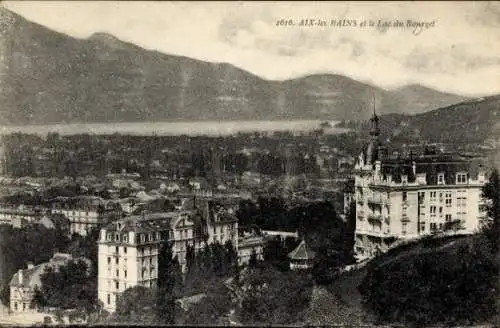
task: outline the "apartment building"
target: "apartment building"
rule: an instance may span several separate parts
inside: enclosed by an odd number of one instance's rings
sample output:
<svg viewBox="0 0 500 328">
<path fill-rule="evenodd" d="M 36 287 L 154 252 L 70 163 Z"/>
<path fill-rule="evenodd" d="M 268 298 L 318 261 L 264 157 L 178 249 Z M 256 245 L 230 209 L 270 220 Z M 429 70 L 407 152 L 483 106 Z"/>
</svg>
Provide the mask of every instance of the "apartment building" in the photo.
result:
<svg viewBox="0 0 500 328">
<path fill-rule="evenodd" d="M 70 222 L 70 234 L 76 233 L 84 236 L 93 228 L 103 224 L 120 219 L 123 212 L 120 205 L 112 202 L 105 202 L 102 198 L 89 196 L 81 196 L 79 197 L 73 197 L 69 198 L 65 197 L 59 197 L 53 202 L 52 209 L 52 213 L 56 213 L 61 214 L 68 218 Z"/>
<path fill-rule="evenodd" d="M 479 231 L 488 220 L 481 195 L 482 187 L 487 181 L 485 171 L 479 166 L 475 167 L 471 162 L 454 155 L 437 152 L 418 155 L 388 157 L 387 149 L 379 140 L 378 117 L 374 114 L 371 120 L 370 141 L 364 148 L 355 165 L 354 178 L 354 198 L 356 209 L 355 251 L 359 259 L 368 258 L 385 251 L 398 240 L 418 238 L 430 234 L 444 232 L 471 234 Z"/>
<path fill-rule="evenodd" d="M 20 228 L 25 225 L 37 222 L 45 213 L 48 210 L 38 206 L 19 205 L 7 204 L 0 204 L 0 224 L 12 225 L 13 227 Z"/>
<path fill-rule="evenodd" d="M 224 243 L 231 239 L 234 246 L 237 247 L 237 222 L 235 217 L 227 213 L 213 203 L 209 202 L 195 210 L 186 210 L 163 213 L 152 213 L 128 217 L 109 224 L 101 230 L 98 245 L 98 296 L 107 311 L 114 312 L 116 308 L 119 295 L 128 288 L 135 286 L 156 287 L 158 277 L 158 256 L 162 242 L 168 241 L 172 246 L 173 256 L 178 258 L 182 271 L 186 270 L 186 253 L 188 245 L 194 247 L 196 253 L 206 244 L 215 242 Z"/>
</svg>

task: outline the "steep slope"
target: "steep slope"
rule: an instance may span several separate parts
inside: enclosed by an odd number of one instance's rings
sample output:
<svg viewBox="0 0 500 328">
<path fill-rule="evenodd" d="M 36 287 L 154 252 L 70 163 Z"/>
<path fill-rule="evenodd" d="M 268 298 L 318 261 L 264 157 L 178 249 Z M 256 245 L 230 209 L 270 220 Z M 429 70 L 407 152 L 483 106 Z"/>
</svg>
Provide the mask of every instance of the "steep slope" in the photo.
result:
<svg viewBox="0 0 500 328">
<path fill-rule="evenodd" d="M 386 97 L 393 107 L 394 108 L 384 110 L 384 113 L 420 114 L 434 109 L 443 107 L 461 102 L 467 100 L 467 97 L 461 97 L 453 94 L 440 92 L 420 85 L 409 85 L 397 89 L 389 91 Z"/>
<path fill-rule="evenodd" d="M 402 115 L 396 114 L 384 115 L 380 116 L 380 125 L 382 133 L 384 139 L 388 138 L 394 141 L 408 142 L 417 141 L 438 142 L 461 144 L 482 143 L 486 141 L 500 141 L 500 95 L 479 98 L 463 102 L 416 115 Z M 369 130 L 367 121 L 342 122 L 341 126 L 349 127 L 355 129 L 362 135 L 367 135 Z"/>
<path fill-rule="evenodd" d="M 84 122 L 135 122 L 158 120 L 239 120 L 262 119 L 320 119 L 324 120 L 365 119 L 370 116 L 374 96 L 380 102 L 379 111 L 383 113 L 417 112 L 434 108 L 445 103 L 450 104 L 463 97 L 442 94 L 436 91 L 419 88 L 404 91 L 387 91 L 343 76 L 327 74 L 310 76 L 286 81 L 268 81 L 226 63 L 210 63 L 179 56 L 174 56 L 144 49 L 104 33 L 97 33 L 86 39 L 76 39 L 28 21 L 4 8 L 0 8 L 0 113 L 2 124 L 30 124 Z M 426 100 L 429 93 L 434 95 Z"/>
</svg>

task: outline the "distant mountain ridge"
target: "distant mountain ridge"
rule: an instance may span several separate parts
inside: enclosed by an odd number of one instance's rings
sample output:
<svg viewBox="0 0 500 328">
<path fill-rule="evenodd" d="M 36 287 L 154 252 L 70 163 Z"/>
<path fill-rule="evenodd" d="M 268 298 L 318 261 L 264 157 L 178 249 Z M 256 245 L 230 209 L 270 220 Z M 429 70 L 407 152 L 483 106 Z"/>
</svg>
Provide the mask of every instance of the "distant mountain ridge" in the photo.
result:
<svg viewBox="0 0 500 328">
<path fill-rule="evenodd" d="M 374 97 L 377 102 L 377 111 L 381 113 L 401 113 L 416 114 L 463 101 L 469 98 L 414 85 L 388 91 L 341 75 L 323 74 L 282 81 L 266 80 L 226 63 L 211 63 L 180 56 L 169 55 L 144 49 L 105 33 L 97 33 L 86 39 L 76 39 L 28 21 L 4 8 L 0 8 L 0 105 L 0 121 L 3 125 L 100 122 L 129 122 L 195 120 L 269 120 L 302 119 L 341 120 L 366 119 L 371 115 Z"/>
<path fill-rule="evenodd" d="M 379 123 L 383 139 L 397 140 L 408 143 L 429 142 L 437 142 L 461 144 L 477 144 L 478 146 L 488 144 L 494 147 L 500 146 L 500 94 L 495 96 L 483 97 L 469 100 L 427 112 L 414 115 L 388 114 L 380 116 Z M 339 126 L 353 129 L 367 137 L 369 130 L 368 121 L 354 121 L 342 122 Z"/>
</svg>

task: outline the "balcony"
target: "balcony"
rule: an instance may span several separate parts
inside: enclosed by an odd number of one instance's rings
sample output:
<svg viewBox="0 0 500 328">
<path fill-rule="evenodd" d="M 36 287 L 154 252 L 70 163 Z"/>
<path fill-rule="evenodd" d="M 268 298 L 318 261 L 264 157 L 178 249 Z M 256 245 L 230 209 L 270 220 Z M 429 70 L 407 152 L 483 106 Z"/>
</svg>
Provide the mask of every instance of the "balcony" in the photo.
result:
<svg viewBox="0 0 500 328">
<path fill-rule="evenodd" d="M 383 205 L 387 203 L 387 199 L 380 197 L 369 197 L 368 199 L 368 203 L 371 204 L 379 205 Z"/>
<path fill-rule="evenodd" d="M 410 218 L 405 214 L 404 213 L 401 219 L 402 222 L 407 223 L 405 222 L 410 222 Z"/>
<path fill-rule="evenodd" d="M 369 214 L 368 217 L 368 221 L 371 222 L 376 223 L 380 223 L 381 225 L 382 221 L 382 216 L 379 214 Z"/>
</svg>

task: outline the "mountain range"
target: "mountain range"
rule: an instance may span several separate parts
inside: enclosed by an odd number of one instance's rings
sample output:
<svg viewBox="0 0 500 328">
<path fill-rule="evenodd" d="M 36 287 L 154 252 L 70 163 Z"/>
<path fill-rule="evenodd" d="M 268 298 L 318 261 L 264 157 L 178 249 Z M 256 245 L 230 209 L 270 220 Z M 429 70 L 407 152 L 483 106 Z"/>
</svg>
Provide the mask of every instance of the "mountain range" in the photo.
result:
<svg viewBox="0 0 500 328">
<path fill-rule="evenodd" d="M 480 145 L 494 148 L 500 146 L 500 95 L 484 97 L 469 100 L 427 112 L 414 115 L 394 114 L 380 115 L 379 124 L 381 129 L 382 139 L 405 143 L 436 142 L 459 144 Z M 352 129 L 367 139 L 370 130 L 368 121 L 344 121 L 337 126 Z"/>
<path fill-rule="evenodd" d="M 356 120 L 369 118 L 373 110 L 373 103 L 375 98 L 377 112 L 384 114 L 393 113 L 418 114 L 437 108 L 465 101 L 467 97 L 441 92 L 418 85 L 411 85 L 393 90 L 387 90 L 340 75 L 327 74 L 313 75 L 282 81 L 266 80 L 227 63 L 213 63 L 147 50 L 104 33 L 96 33 L 86 39 L 74 38 L 29 21 L 5 8 L 0 9 L 0 120 L 4 125 L 103 122 L 130 122 L 196 120 L 274 120 L 293 119 Z"/>
</svg>

